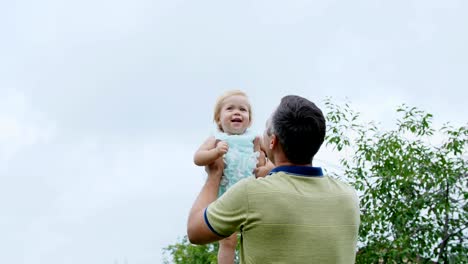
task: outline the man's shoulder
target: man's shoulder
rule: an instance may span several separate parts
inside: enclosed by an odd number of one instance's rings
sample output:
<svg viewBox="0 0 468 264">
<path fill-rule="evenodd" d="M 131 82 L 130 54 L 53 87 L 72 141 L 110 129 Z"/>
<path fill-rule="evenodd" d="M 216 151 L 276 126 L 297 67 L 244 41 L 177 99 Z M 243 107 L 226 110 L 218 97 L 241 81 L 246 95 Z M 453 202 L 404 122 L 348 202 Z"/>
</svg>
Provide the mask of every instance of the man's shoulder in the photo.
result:
<svg viewBox="0 0 468 264">
<path fill-rule="evenodd" d="M 269 176 L 256 178 L 253 175 L 252 177 L 248 177 L 243 179 L 236 183 L 233 187 L 235 187 L 239 189 L 243 189 L 248 192 L 257 191 L 262 189 L 266 189 L 270 188 L 275 185 L 275 181 L 274 177 Z"/>
<path fill-rule="evenodd" d="M 328 179 L 331 182 L 337 185 L 350 190 L 354 190 L 354 189 L 349 183 L 344 180 L 337 177 L 332 176 L 328 175 L 324 175 L 324 177 Z"/>
<path fill-rule="evenodd" d="M 327 179 L 329 187 L 330 187 L 330 191 L 336 195 L 345 195 L 353 197 L 357 199 L 357 194 L 356 190 L 353 186 L 346 182 L 342 180 L 335 177 L 327 176 L 323 176 Z"/>
</svg>

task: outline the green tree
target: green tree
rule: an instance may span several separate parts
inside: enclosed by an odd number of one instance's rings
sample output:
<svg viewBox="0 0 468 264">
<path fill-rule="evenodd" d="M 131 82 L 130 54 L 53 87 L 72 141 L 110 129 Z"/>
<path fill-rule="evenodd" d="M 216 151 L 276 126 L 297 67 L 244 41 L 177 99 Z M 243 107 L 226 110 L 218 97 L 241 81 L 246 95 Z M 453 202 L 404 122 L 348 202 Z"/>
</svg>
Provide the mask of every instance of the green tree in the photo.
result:
<svg viewBox="0 0 468 264">
<path fill-rule="evenodd" d="M 372 123 L 363 124 L 359 122 L 359 113 L 353 111 L 347 103 L 343 107 L 326 100 L 328 128 L 326 142 L 344 155 L 340 162 L 345 172 L 345 178 L 360 192 L 361 222 L 359 237 L 357 263 L 427 263 L 431 262 L 444 263 L 468 263 L 467 221 L 468 211 L 467 199 L 468 175 L 466 149 L 468 141 L 468 125 L 456 128 L 447 124 L 436 131 L 432 126 L 432 115 L 416 108 L 403 105 L 396 111 L 401 115 L 394 129 L 385 130 Z M 435 135 L 441 136 L 445 139 L 438 145 Z"/>
<path fill-rule="evenodd" d="M 167 264 L 171 263 L 180 264 L 216 264 L 217 262 L 218 243 L 214 243 L 206 245 L 199 246 L 190 244 L 190 243 L 185 235 L 180 241 L 163 249 L 165 257 L 164 263 Z"/>
<path fill-rule="evenodd" d="M 219 243 L 217 242 L 205 245 L 192 245 L 188 240 L 187 236 L 184 236 L 180 241 L 163 249 L 163 253 L 165 257 L 164 262 L 166 264 L 172 263 L 179 264 L 217 264 L 217 255 L 219 247 Z M 239 263 L 239 257 L 240 239 L 240 235 L 238 235 L 237 246 L 236 250 L 235 263 Z"/>
</svg>

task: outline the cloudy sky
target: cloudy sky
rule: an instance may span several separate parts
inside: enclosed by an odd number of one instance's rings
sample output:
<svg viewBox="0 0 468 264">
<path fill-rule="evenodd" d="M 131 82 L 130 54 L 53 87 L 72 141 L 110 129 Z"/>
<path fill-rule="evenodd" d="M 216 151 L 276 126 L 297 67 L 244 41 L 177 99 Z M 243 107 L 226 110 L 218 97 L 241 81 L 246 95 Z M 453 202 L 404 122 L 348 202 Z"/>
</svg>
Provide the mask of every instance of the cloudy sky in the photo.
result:
<svg viewBox="0 0 468 264">
<path fill-rule="evenodd" d="M 331 1 L 224 1 L 204 0 L 200 1 L 120 0 L 45 1 L 17 0 L 0 2 L 0 195 L 0 263 L 93 264 L 153 264 L 162 262 L 162 248 L 174 242 L 185 234 L 187 213 L 204 180 L 204 170 L 192 164 L 192 155 L 199 145 L 214 129 L 211 119 L 214 100 L 225 90 L 236 88 L 244 90 L 250 96 L 254 111 L 253 129 L 261 133 L 266 119 L 283 95 L 301 94 L 322 106 L 325 97 L 333 97 L 336 102 L 347 100 L 367 118 L 391 125 L 394 109 L 402 103 L 419 107 L 434 114 L 436 123 L 450 122 L 460 124 L 467 122 L 465 101 L 468 95 L 468 2 L 463 0 Z M 333 160 L 333 153 L 324 151 L 319 158 L 322 162 Z"/>
</svg>

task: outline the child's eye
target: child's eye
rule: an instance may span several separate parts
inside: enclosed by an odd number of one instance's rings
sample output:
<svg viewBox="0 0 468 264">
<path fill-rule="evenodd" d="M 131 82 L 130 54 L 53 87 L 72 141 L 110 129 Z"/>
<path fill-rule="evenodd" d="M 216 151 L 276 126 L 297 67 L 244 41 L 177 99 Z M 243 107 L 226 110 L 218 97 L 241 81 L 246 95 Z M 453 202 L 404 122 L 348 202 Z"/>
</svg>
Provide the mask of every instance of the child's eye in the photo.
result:
<svg viewBox="0 0 468 264">
<path fill-rule="evenodd" d="M 226 108 L 228 110 L 232 110 L 233 108 L 234 107 L 230 106 Z"/>
<path fill-rule="evenodd" d="M 244 112 L 248 110 L 245 108 L 239 108 L 241 109 L 239 110 Z"/>
</svg>

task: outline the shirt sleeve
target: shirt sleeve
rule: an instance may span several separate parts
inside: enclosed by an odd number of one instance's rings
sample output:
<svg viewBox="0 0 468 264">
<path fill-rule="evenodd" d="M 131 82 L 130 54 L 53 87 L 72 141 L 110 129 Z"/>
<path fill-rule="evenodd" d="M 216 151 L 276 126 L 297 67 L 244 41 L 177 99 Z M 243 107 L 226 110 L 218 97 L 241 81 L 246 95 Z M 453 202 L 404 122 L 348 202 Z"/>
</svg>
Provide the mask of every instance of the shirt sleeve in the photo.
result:
<svg viewBox="0 0 468 264">
<path fill-rule="evenodd" d="M 227 237 L 240 229 L 247 219 L 248 215 L 248 207 L 247 186 L 251 180 L 256 180 L 249 178 L 240 181 L 227 190 L 224 194 L 206 208 L 204 213 L 205 221 L 209 228 L 216 234 L 223 237 Z"/>
</svg>

